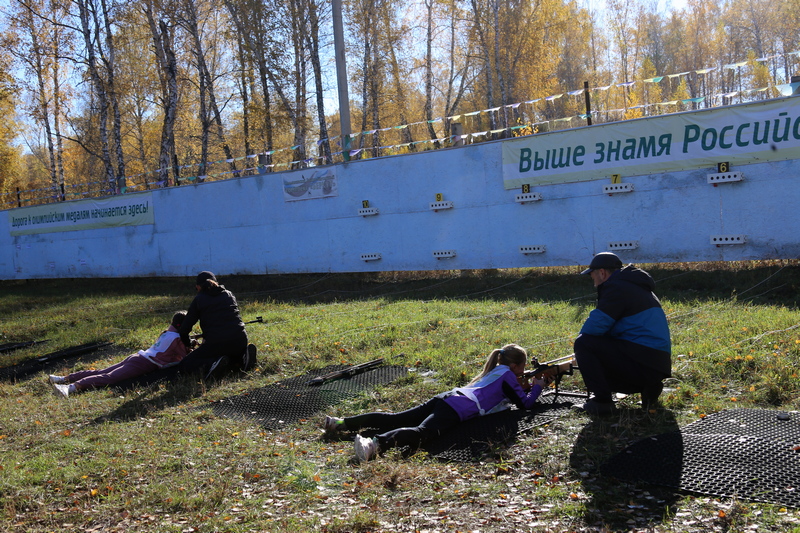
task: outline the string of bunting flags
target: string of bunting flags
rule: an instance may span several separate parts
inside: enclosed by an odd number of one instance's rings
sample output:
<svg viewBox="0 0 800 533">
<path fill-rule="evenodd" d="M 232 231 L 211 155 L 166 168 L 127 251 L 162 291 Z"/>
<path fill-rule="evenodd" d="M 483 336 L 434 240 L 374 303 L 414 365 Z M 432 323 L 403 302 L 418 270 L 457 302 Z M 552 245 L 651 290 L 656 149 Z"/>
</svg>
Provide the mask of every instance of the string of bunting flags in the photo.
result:
<svg viewBox="0 0 800 533">
<path fill-rule="evenodd" d="M 800 83 L 786 83 L 763 87 L 689 98 L 642 104 L 616 109 L 594 110 L 590 113 L 539 121 L 502 128 L 455 134 L 433 139 L 427 139 L 375 146 L 363 146 L 349 150 L 348 156 L 353 159 L 363 153 L 371 153 L 374 158 L 387 151 L 398 151 L 421 148 L 425 149 L 483 140 L 487 137 L 545 125 L 554 125 L 557 129 L 571 127 L 574 120 L 599 119 L 613 117 L 621 118 L 629 110 L 645 110 L 654 108 L 661 112 L 669 112 L 672 107 L 705 103 L 709 107 L 728 104 L 737 96 L 744 98 L 771 90 L 785 96 L 792 94 Z M 324 164 L 326 156 L 320 155 L 290 161 L 259 164 L 260 155 L 266 157 L 299 150 L 305 145 L 297 145 L 210 162 L 205 165 L 206 169 L 221 164 L 234 165 L 238 162 L 245 161 L 243 168 L 233 167 L 219 172 L 198 174 L 179 178 L 181 182 L 200 183 L 205 181 L 258 174 L 268 170 L 277 171 L 312 165 Z M 504 109 L 517 111 L 541 102 L 552 102 L 566 96 L 576 97 L 584 94 L 587 89 L 582 88 L 540 98 L 428 120 L 364 131 L 349 135 L 351 142 L 371 136 L 374 143 L 382 133 L 409 129 L 419 126 L 430 126 L 444 122 L 453 123 L 467 119 L 480 122 L 481 116 L 497 113 Z M 736 70 L 748 65 L 749 61 L 740 61 L 719 66 L 700 69 L 589 88 L 589 92 L 604 92 L 615 88 L 629 89 L 638 83 L 656 84 L 690 75 L 707 76 L 717 71 Z M 90 188 L 94 185 L 100 185 L 100 191 L 69 191 L 65 188 L 63 194 L 54 194 L 52 187 L 15 192 L 17 198 L 0 205 L 4 206 L 21 204 L 21 193 L 48 192 L 46 196 L 25 201 L 33 204 L 38 200 L 58 201 L 61 197 L 80 197 L 102 194 L 115 194 L 115 187 L 110 187 L 104 181 L 65 186 L 73 188 Z M 123 193 L 167 186 L 166 180 L 148 181 L 146 177 L 161 174 L 160 168 L 125 177 L 127 185 L 118 192 Z M 315 140 L 299 153 L 305 154 L 327 142 L 339 149 L 331 153 L 331 157 L 343 157 L 344 152 L 341 148 L 341 136 L 337 136 Z M 758 58 L 756 62 L 784 59 L 800 55 L 800 50 Z M 178 166 L 178 171 L 201 170 L 202 164 L 195 163 Z M 168 174 L 174 170 L 171 165 L 165 169 Z M 15 193 L 9 192 L 0 196 L 11 196 Z M 535 107 L 532 114 L 536 118 Z"/>
</svg>

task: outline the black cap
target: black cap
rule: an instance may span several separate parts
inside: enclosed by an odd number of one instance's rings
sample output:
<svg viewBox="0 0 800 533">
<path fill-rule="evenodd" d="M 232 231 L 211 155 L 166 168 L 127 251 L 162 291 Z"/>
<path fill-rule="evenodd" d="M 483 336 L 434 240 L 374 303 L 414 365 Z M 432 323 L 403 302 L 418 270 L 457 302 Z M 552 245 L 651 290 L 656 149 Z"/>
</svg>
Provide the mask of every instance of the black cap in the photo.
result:
<svg viewBox="0 0 800 533">
<path fill-rule="evenodd" d="M 216 277 L 212 272 L 208 271 L 202 271 L 197 275 L 196 280 L 196 285 L 202 285 L 204 281 L 208 280 L 212 280 L 216 281 Z"/>
<path fill-rule="evenodd" d="M 594 256 L 588 268 L 582 271 L 581 274 L 590 274 L 593 270 L 602 269 L 614 270 L 622 268 L 622 263 L 618 256 L 610 252 L 601 252 Z"/>
</svg>

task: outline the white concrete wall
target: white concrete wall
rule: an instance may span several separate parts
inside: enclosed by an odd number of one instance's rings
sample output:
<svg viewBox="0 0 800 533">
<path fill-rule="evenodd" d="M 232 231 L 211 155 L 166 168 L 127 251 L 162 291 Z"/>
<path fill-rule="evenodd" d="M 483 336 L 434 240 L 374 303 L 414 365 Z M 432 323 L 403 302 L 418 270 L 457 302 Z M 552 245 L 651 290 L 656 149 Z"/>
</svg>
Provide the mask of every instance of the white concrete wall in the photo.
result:
<svg viewBox="0 0 800 533">
<path fill-rule="evenodd" d="M 290 202 L 284 200 L 283 181 L 311 173 L 306 170 L 182 186 L 149 192 L 155 223 L 134 226 L 12 235 L 11 218 L 25 212 L 25 207 L 0 213 L 0 279 L 98 277 L 191 276 L 206 268 L 220 274 L 249 274 L 498 268 L 587 264 L 593 254 L 608 249 L 608 242 L 638 241 L 639 249 L 617 251 L 625 263 L 796 258 L 800 255 L 800 221 L 796 213 L 800 198 L 800 160 L 795 159 L 735 165 L 746 176 L 743 182 L 709 185 L 705 177 L 717 169 L 708 167 L 623 178 L 634 185 L 634 192 L 608 195 L 601 190 L 610 180 L 604 175 L 595 180 L 533 187 L 544 200 L 522 205 L 514 201 L 520 190 L 505 190 L 502 172 L 502 141 L 450 149 L 347 163 L 333 166 L 338 182 L 339 196 Z M 714 246 L 710 242 L 711 235 L 746 235 L 746 244 Z M 436 212 L 428 208 L 440 192 L 455 208 Z M 381 211 L 377 216 L 359 217 L 362 199 Z M 522 255 L 520 245 L 545 245 L 546 253 Z M 436 250 L 455 250 L 455 258 L 433 258 Z M 380 253 L 382 260 L 366 262 L 359 257 L 365 253 Z M 639 122 L 644 129 L 652 119 Z"/>
</svg>

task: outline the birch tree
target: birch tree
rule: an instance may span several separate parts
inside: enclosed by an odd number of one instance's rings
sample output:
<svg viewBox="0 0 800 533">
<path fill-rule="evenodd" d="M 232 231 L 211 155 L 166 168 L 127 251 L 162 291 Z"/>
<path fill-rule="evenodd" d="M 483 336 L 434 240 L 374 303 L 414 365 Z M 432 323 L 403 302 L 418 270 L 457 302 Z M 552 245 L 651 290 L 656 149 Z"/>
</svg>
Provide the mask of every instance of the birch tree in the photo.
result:
<svg viewBox="0 0 800 533">
<path fill-rule="evenodd" d="M 11 27 L 15 33 L 14 44 L 8 43 L 8 49 L 24 67 L 24 71 L 28 74 L 27 89 L 32 98 L 30 106 L 30 115 L 43 130 L 43 139 L 46 150 L 46 165 L 49 175 L 53 198 L 65 200 L 64 192 L 65 176 L 63 163 L 62 116 L 65 97 L 62 89 L 64 74 L 61 60 L 69 51 L 70 40 L 66 29 L 52 21 L 63 19 L 65 14 L 62 6 L 54 3 L 39 2 L 35 0 L 17 0 L 11 4 Z"/>
</svg>

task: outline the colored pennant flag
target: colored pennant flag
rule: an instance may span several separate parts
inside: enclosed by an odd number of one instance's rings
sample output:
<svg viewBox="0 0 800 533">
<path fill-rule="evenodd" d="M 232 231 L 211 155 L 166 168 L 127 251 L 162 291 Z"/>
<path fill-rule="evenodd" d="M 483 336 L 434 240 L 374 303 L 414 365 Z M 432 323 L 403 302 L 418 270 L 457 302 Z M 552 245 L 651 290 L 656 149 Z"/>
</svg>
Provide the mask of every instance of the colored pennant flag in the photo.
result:
<svg viewBox="0 0 800 533">
<path fill-rule="evenodd" d="M 789 96 L 793 95 L 796 90 L 800 87 L 800 82 L 793 82 L 795 83 L 790 83 L 778 85 L 777 84 L 776 88 L 782 96 Z"/>
<path fill-rule="evenodd" d="M 739 67 L 747 65 L 747 61 L 741 61 L 741 62 L 729 64 L 724 65 L 723 68 L 730 70 L 732 70 Z"/>
</svg>

